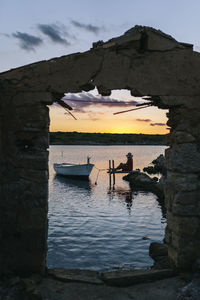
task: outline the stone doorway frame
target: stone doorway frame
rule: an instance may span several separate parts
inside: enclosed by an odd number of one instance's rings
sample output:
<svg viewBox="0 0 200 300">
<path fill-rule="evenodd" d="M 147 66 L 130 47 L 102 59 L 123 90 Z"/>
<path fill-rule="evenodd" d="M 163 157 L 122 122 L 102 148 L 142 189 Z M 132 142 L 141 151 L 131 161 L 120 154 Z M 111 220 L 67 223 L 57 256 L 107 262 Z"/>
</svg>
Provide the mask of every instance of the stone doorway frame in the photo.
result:
<svg viewBox="0 0 200 300">
<path fill-rule="evenodd" d="M 168 246 L 168 254 L 173 266 L 180 269 L 189 269 L 199 256 L 200 242 L 200 131 L 200 54 L 193 51 L 192 45 L 178 42 L 170 36 L 149 27 L 135 26 L 120 37 L 112 39 L 104 43 L 100 41 L 93 44 L 93 48 L 86 52 L 74 54 L 36 63 L 8 71 L 0 74 L 0 179 L 1 183 L 0 192 L 0 240 L 1 244 L 0 253 L 0 274 L 13 272 L 19 274 L 38 272 L 44 274 L 46 268 L 48 195 L 48 145 L 49 115 L 47 106 L 59 99 L 67 92 L 75 93 L 92 90 L 96 87 L 101 95 L 108 96 L 112 90 L 119 89 L 130 90 L 132 96 L 141 96 L 150 95 L 152 104 L 160 108 L 169 109 L 168 118 L 168 124 L 171 128 L 168 141 L 170 147 L 166 152 L 167 170 L 168 174 L 165 192 L 165 200 L 167 211 L 167 225 L 165 240 Z"/>
</svg>

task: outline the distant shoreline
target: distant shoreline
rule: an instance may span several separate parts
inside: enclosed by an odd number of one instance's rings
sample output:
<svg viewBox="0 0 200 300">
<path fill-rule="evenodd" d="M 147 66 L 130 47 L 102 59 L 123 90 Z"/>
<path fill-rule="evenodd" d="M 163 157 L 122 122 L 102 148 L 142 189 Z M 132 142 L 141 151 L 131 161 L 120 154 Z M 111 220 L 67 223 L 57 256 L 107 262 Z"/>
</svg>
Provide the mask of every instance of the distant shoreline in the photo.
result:
<svg viewBox="0 0 200 300">
<path fill-rule="evenodd" d="M 72 145 L 77 146 L 168 146 L 165 144 L 143 144 L 145 143 L 137 144 L 113 144 L 115 143 L 111 144 L 94 144 L 90 143 L 86 144 L 77 144 L 73 143 L 75 144 L 65 143 L 66 144 L 60 143 L 50 143 L 50 146 L 56 146 L 54 145 L 60 146 L 58 145 L 63 146 L 65 145 L 74 146 Z"/>
<path fill-rule="evenodd" d="M 50 145 L 64 145 L 99 146 L 114 146 L 112 145 L 121 146 L 126 146 L 137 145 L 141 146 L 150 145 L 154 146 L 158 145 L 159 146 L 166 146 L 166 135 L 162 135 L 138 134 L 123 134 L 101 133 L 91 133 L 69 132 L 50 132 Z"/>
</svg>

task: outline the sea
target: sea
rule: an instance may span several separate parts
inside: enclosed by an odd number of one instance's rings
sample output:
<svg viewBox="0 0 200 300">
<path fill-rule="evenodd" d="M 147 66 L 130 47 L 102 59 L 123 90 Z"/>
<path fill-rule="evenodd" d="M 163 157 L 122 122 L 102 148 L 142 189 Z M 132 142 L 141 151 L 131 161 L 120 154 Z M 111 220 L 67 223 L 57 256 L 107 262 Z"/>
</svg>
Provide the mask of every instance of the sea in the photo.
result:
<svg viewBox="0 0 200 300">
<path fill-rule="evenodd" d="M 133 155 L 133 159 L 134 169 L 142 169 L 147 166 L 159 155 L 164 153 L 166 146 L 131 146 L 127 145 L 123 146 L 53 145 L 49 149 L 49 221 L 47 267 L 54 268 L 87 269 L 101 271 L 112 269 L 148 268 L 152 266 L 153 262 L 149 255 L 149 246 L 151 242 L 162 242 L 166 224 L 166 219 L 162 208 L 159 203 L 157 196 L 150 192 L 138 191 L 131 191 L 128 182 L 123 180 L 124 174 L 117 174 L 115 187 L 109 185 L 109 177 L 106 170 L 109 165 L 109 160 L 115 160 L 115 167 L 121 162 L 126 162 L 126 154 L 130 151 Z M 78 180 L 57 176 L 53 168 L 53 163 L 60 163 L 65 162 L 81 164 L 87 162 L 87 156 L 91 156 L 91 162 L 95 165 L 90 176 L 89 180 Z"/>
</svg>

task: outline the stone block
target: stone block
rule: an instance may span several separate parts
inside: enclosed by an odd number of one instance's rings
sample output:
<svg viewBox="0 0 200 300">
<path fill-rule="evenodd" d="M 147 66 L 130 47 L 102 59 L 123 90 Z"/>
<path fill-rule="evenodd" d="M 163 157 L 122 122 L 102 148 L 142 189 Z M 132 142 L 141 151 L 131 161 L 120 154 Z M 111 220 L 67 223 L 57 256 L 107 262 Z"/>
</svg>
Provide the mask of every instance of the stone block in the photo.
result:
<svg viewBox="0 0 200 300">
<path fill-rule="evenodd" d="M 190 96 L 196 96 L 200 95 L 200 90 L 196 83 L 188 91 L 186 81 L 189 85 L 187 71 L 192 72 L 191 65 L 197 63 L 196 60 L 200 61 L 196 56 L 192 54 L 192 58 L 187 51 L 188 50 L 180 52 L 176 50 L 172 50 L 167 52 L 160 52 L 158 53 L 153 51 L 147 55 L 139 56 L 134 56 L 134 60 L 131 66 L 129 73 L 129 77 L 127 82 L 129 87 L 136 88 L 145 95 L 149 94 L 163 96 L 161 95 L 170 96 L 170 95 L 177 96 L 187 95 Z M 193 78 L 196 78 L 200 76 L 197 73 L 197 68 L 195 68 L 194 77 L 189 80 L 191 85 L 196 79 Z M 160 69 L 160 73 L 152 71 L 156 69 Z M 162 82 L 165 82 L 165 86 L 163 88 Z M 177 75 L 173 78 L 172 73 Z M 179 64 L 179 67 L 177 71 L 177 64 Z M 166 65 L 169 67 L 166 70 Z M 190 62 L 187 60 L 188 58 Z"/>
<path fill-rule="evenodd" d="M 178 235 L 191 235 L 194 237 L 198 235 L 199 234 L 200 222 L 199 217 L 193 216 L 186 216 L 174 215 L 172 212 L 171 214 L 168 210 L 167 215 L 167 221 L 169 230 L 170 230 Z"/>
<path fill-rule="evenodd" d="M 173 214 L 181 216 L 193 217 L 194 216 L 200 216 L 200 208 L 192 205 L 185 206 L 181 205 L 178 205 L 174 204 L 172 208 L 172 210 Z"/>
<path fill-rule="evenodd" d="M 148 40 L 147 49 L 150 51 L 166 51 L 171 50 L 175 48 L 183 49 L 185 48 L 176 41 L 176 40 L 171 37 L 168 37 L 168 38 L 164 35 L 160 34 L 160 36 L 157 32 L 151 31 L 149 30 L 147 33 Z"/>
<path fill-rule="evenodd" d="M 166 154 L 166 163 L 167 169 L 172 170 L 176 172 L 183 173 L 200 173 L 200 153 L 196 143 L 185 143 L 183 144 L 175 145 L 174 144 L 172 148 L 167 149 Z"/>
<path fill-rule="evenodd" d="M 165 234 L 164 241 L 165 241 L 167 245 L 171 244 L 172 236 L 172 230 L 170 230 L 168 224 L 165 229 Z"/>
<path fill-rule="evenodd" d="M 180 192 L 184 192 L 195 191 L 200 189 L 200 182 L 198 172 L 197 174 L 187 173 L 180 173 L 168 170 L 167 174 L 166 187 L 169 191 L 170 187 L 174 192 L 175 193 Z"/>
<path fill-rule="evenodd" d="M 60 281 L 67 282 L 80 282 L 94 284 L 103 284 L 103 282 L 100 278 L 99 276 L 99 272 L 90 270 L 69 269 L 68 269 L 57 268 L 53 269 L 48 269 L 48 275 Z"/>
<path fill-rule="evenodd" d="M 20 209 L 28 208 L 29 209 L 37 207 L 47 207 L 48 201 L 48 181 L 46 184 L 42 184 L 39 182 L 28 181 L 23 179 L 18 180 L 18 181 L 5 184 L 2 187 L 2 191 L 1 195 L 5 195 L 1 198 L 0 204 L 0 208 L 4 211 L 8 210 L 13 211 L 17 211 L 18 207 L 20 207 Z"/>
<path fill-rule="evenodd" d="M 13 231 L 7 232 L 6 238 L 2 239 L 1 242 L 0 256 L 4 258 L 1 265 L 0 273 L 3 274 L 11 273 L 15 273 L 23 275 L 23 274 L 40 273 L 44 274 L 45 270 L 45 263 L 46 259 L 45 259 L 47 247 L 46 242 L 46 235 L 47 227 L 42 230 L 26 230 L 26 227 L 24 227 L 24 231 L 12 232 Z"/>
<path fill-rule="evenodd" d="M 171 244 L 169 245 L 168 246 L 168 255 L 171 262 L 174 267 L 178 267 L 178 253 L 176 248 L 174 248 Z M 181 265 L 182 268 L 183 267 L 185 266 L 185 264 L 183 266 Z"/>
<path fill-rule="evenodd" d="M 129 270 L 115 271 L 111 271 L 103 272 L 101 276 L 101 279 L 108 285 L 121 287 L 128 286 L 140 283 L 150 282 L 155 280 L 159 280 L 165 278 L 171 277 L 175 275 L 175 273 L 172 269 L 155 270 L 151 269 L 153 270 Z"/>
<path fill-rule="evenodd" d="M 175 197 L 176 192 L 171 184 L 168 181 L 168 184 L 165 184 L 164 189 L 164 200 L 166 209 L 170 211 L 172 210 L 172 206 L 174 199 L 174 195 Z"/>
<path fill-rule="evenodd" d="M 196 253 L 197 255 L 198 251 L 197 249 L 199 248 L 197 246 L 199 243 L 200 232 L 199 234 L 195 236 L 183 233 L 181 234 L 177 234 L 174 232 L 172 232 L 172 236 L 171 245 L 178 250 L 179 253 Z"/>
<path fill-rule="evenodd" d="M 173 108 L 169 109 L 169 113 L 167 113 L 168 118 L 167 125 L 168 125 L 173 128 L 172 132 L 172 134 L 174 130 L 177 131 L 183 131 L 194 136 L 197 141 L 199 140 L 200 130 L 200 125 L 199 121 L 200 117 L 200 111 L 198 105 L 200 105 L 199 99 L 199 95 L 198 97 L 193 97 L 196 99 L 192 101 L 193 98 L 189 99 L 188 97 L 188 101 L 189 102 L 185 101 L 191 104 L 190 108 L 186 106 L 186 107 L 182 106 L 181 108 Z M 172 136 L 172 141 L 170 137 L 171 135 L 170 133 L 169 138 L 169 142 L 175 142 L 173 138 L 173 133 Z M 192 103 L 195 105 L 192 107 Z"/>
<path fill-rule="evenodd" d="M 181 192 L 175 193 L 174 198 L 173 204 L 179 205 L 187 207 L 187 205 L 191 205 L 196 207 L 197 208 L 200 203 L 200 191 L 198 190 L 194 191 L 186 192 Z"/>
<path fill-rule="evenodd" d="M 169 135 L 168 140 L 170 140 L 170 144 L 174 144 L 173 143 L 177 144 L 190 143 L 195 143 L 196 140 L 195 137 L 191 134 L 184 131 L 174 131 Z"/>
<path fill-rule="evenodd" d="M 24 228 L 33 230 L 37 230 L 45 228 L 46 230 L 47 224 L 47 213 L 48 215 L 47 207 L 45 208 L 35 207 L 37 208 L 25 209 L 21 209 L 18 213 L 17 218 L 18 216 L 18 226 L 20 231 L 23 231 Z"/>
<path fill-rule="evenodd" d="M 140 26 L 136 26 L 123 33 L 125 34 L 115 38 L 113 38 L 107 42 L 103 43 L 103 45 L 102 47 L 106 49 L 114 46 L 122 46 L 122 48 L 124 44 L 127 46 L 129 44 L 133 47 L 129 47 L 131 48 L 135 47 L 133 46 L 131 45 L 135 45 L 136 44 L 132 42 L 138 42 L 139 45 L 140 43 L 141 36 L 142 34 L 142 30 L 139 29 Z M 137 49 L 138 51 L 138 46 Z"/>
<path fill-rule="evenodd" d="M 179 192 L 175 194 L 174 199 L 172 206 L 172 210 L 173 214 L 177 215 L 188 216 L 200 216 L 200 191 L 198 190 L 194 191 L 188 192 Z"/>
<path fill-rule="evenodd" d="M 97 54 L 93 51 L 89 52 L 76 54 L 68 56 L 61 57 L 60 59 L 54 59 L 47 62 L 51 71 L 48 75 L 47 73 L 49 85 L 51 86 L 51 89 L 57 92 L 72 92 L 76 93 L 82 91 L 81 87 L 86 85 L 86 84 L 90 83 L 94 76 L 98 73 L 101 68 L 103 57 Z M 66 70 L 70 70 L 70 75 L 66 75 Z M 43 82 L 43 86 L 45 86 L 46 78 Z M 92 83 L 94 87 L 94 82 L 92 82 Z"/>
<path fill-rule="evenodd" d="M 200 111 L 196 104 L 193 108 L 184 107 L 180 108 L 176 108 L 170 109 L 168 115 L 167 113 L 168 118 L 167 125 L 168 125 L 173 128 L 173 130 L 179 131 L 183 131 L 188 133 L 195 137 L 196 140 L 199 141 L 200 131 L 200 125 L 199 121 L 200 117 Z M 198 101 L 199 97 L 196 97 L 196 101 Z M 173 138 L 171 142 L 175 142 Z M 170 134 L 169 136 L 169 142 L 170 140 Z"/>
<path fill-rule="evenodd" d="M 174 107 L 184 105 L 184 107 L 193 108 L 191 109 L 198 108 L 199 110 L 200 106 L 200 96 L 192 96 L 194 97 L 182 95 L 183 96 L 177 96 L 169 95 L 167 96 L 163 95 L 162 97 L 161 95 L 161 100 L 162 104 L 166 105 L 173 108 Z"/>
<path fill-rule="evenodd" d="M 168 254 L 170 259 L 176 268 L 180 269 L 181 270 L 190 270 L 192 267 L 199 254 L 194 248 L 192 249 L 187 249 L 187 251 L 183 251 L 185 250 L 183 249 L 174 248 L 173 246 L 169 245 L 168 248 Z"/>
<path fill-rule="evenodd" d="M 21 171 L 20 169 L 19 176 L 22 178 L 26 180 L 32 181 L 38 183 L 44 184 L 44 183 L 48 182 L 49 175 L 47 170 L 43 170 L 27 169 L 22 169 Z"/>
<path fill-rule="evenodd" d="M 150 244 L 149 251 L 149 255 L 154 259 L 158 256 L 167 256 L 168 254 L 168 252 L 167 245 L 162 243 L 153 242 Z"/>
<path fill-rule="evenodd" d="M 43 92 L 31 91 L 27 91 L 25 92 L 17 93 L 12 99 L 12 105 L 16 107 L 21 107 L 19 106 L 25 107 L 29 107 L 27 106 L 32 105 L 38 103 L 43 103 L 47 105 L 47 104 L 49 105 L 53 103 L 53 99 L 51 93 L 49 92 Z"/>
<path fill-rule="evenodd" d="M 37 171 L 47 171 L 48 169 L 48 152 L 30 151 L 26 151 L 18 153 L 17 158 L 13 161 L 14 165 L 14 167 L 19 168 L 29 169 L 33 169 Z"/>
<path fill-rule="evenodd" d="M 103 63 L 101 68 L 101 72 L 98 73 L 94 80 L 94 85 L 99 86 L 103 86 L 104 88 L 105 89 L 110 90 L 115 89 L 116 85 L 120 89 L 124 88 L 125 85 L 129 86 L 128 85 L 126 80 L 128 75 L 126 70 L 130 68 L 130 58 L 126 56 L 122 56 L 114 51 L 110 52 L 111 51 L 107 51 L 104 56 Z M 109 71 L 112 70 L 112 72 Z"/>
</svg>

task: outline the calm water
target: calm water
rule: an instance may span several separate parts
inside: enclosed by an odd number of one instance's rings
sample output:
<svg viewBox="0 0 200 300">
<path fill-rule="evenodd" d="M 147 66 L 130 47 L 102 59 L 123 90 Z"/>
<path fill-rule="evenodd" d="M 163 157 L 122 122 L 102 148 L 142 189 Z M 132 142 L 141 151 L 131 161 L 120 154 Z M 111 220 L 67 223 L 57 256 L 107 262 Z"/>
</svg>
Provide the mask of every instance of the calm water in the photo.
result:
<svg viewBox="0 0 200 300">
<path fill-rule="evenodd" d="M 100 172 L 96 186 L 95 182 L 97 178 L 98 170 L 94 168 L 90 176 L 90 181 L 79 181 L 56 176 L 53 167 L 53 162 L 70 162 L 81 163 L 86 162 L 87 155 L 92 156 L 91 161 L 98 168 L 104 169 L 108 167 L 108 163 L 109 159 L 114 159 L 117 164 L 123 161 L 127 161 L 125 155 L 129 152 L 134 153 L 134 168 L 142 168 L 147 165 L 160 154 L 164 152 L 165 146 L 50 146 L 50 159 L 49 166 L 50 170 L 49 191 L 49 230 L 47 263 L 49 267 L 79 268 L 83 269 L 104 270 L 110 268 L 127 268 L 131 267 L 140 268 L 148 267 L 152 265 L 152 261 L 148 254 L 149 244 L 154 241 L 163 241 L 165 225 L 166 220 L 162 215 L 161 209 L 155 195 L 151 193 L 138 192 L 130 193 L 129 184 L 122 180 L 122 175 L 118 174 L 116 178 L 116 186 L 115 191 L 109 191 L 109 185 L 108 174 L 104 171 Z"/>
</svg>

